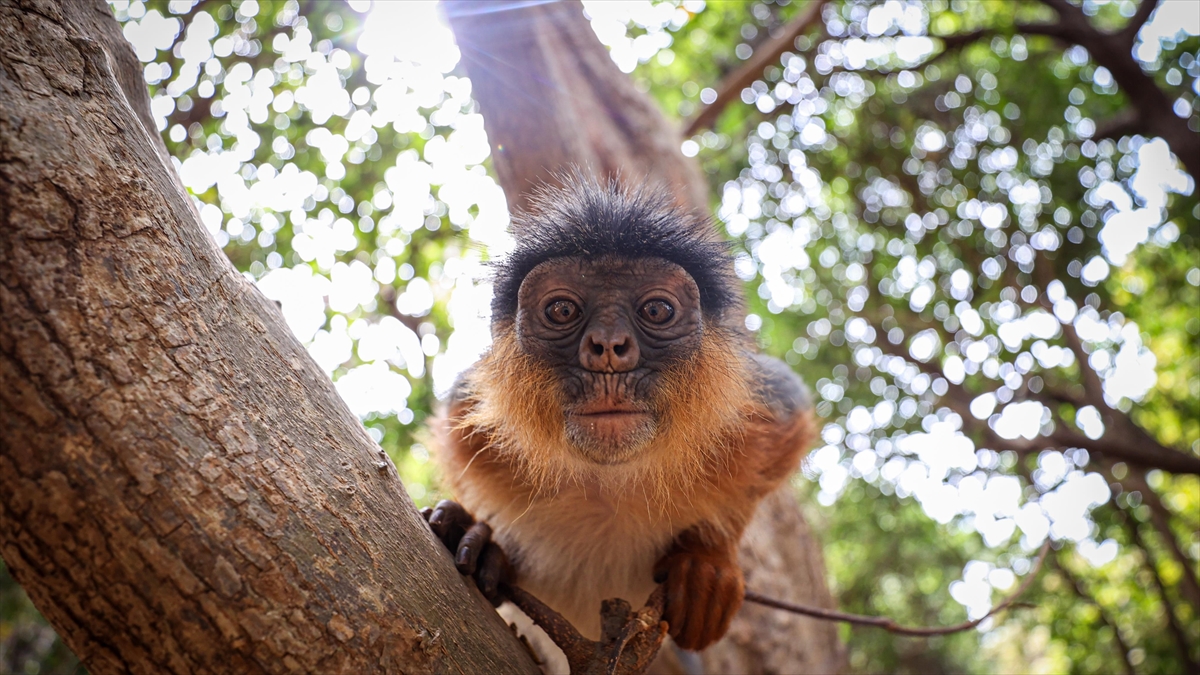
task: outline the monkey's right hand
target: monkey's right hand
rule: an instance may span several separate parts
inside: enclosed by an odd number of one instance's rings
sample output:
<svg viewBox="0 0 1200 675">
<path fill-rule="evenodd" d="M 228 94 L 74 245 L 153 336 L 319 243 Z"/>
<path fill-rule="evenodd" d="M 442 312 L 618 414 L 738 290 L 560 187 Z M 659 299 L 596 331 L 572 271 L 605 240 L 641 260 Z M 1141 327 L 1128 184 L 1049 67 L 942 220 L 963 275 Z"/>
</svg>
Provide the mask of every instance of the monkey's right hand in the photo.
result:
<svg viewBox="0 0 1200 675">
<path fill-rule="evenodd" d="M 502 549 L 491 540 L 492 530 L 487 523 L 475 520 L 459 503 L 449 500 L 442 500 L 434 508 L 426 507 L 420 511 L 434 534 L 450 552 L 460 573 L 473 578 L 480 591 L 496 607 L 506 599 L 500 594 L 500 584 L 511 583 L 513 579 L 512 569 Z"/>
</svg>

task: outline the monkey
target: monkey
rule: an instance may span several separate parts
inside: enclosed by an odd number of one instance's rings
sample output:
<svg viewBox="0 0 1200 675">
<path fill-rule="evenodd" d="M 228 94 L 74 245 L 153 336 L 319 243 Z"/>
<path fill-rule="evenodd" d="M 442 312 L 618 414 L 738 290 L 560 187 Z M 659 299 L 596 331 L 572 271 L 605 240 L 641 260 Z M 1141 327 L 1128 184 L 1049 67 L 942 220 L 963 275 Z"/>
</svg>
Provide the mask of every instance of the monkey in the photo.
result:
<svg viewBox="0 0 1200 675">
<path fill-rule="evenodd" d="M 514 583 L 555 609 L 589 639 L 598 639 L 600 601 L 617 597 L 640 603 L 660 582 L 666 585 L 665 619 L 672 639 L 682 649 L 700 651 L 724 635 L 742 602 L 745 581 L 737 559 L 738 542 L 759 501 L 794 472 L 813 437 L 812 403 L 803 381 L 784 363 L 759 353 L 744 329 L 743 301 L 729 250 L 707 218 L 684 211 L 664 191 L 575 175 L 555 187 L 539 187 L 527 211 L 514 216 L 515 249 L 493 267 L 492 346 L 455 384 L 444 411 L 434 423 L 437 456 L 447 486 L 456 499 L 423 511 L 433 530 L 450 551 L 460 572 L 471 577 L 493 604 L 501 603 L 500 583 Z"/>
</svg>

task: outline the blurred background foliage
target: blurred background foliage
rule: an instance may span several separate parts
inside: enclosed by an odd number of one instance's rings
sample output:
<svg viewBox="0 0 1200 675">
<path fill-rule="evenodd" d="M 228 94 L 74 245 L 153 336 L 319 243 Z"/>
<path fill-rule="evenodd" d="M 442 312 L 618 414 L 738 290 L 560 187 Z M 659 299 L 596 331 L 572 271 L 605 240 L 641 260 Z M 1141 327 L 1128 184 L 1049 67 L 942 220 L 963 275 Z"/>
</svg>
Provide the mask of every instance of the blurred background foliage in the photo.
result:
<svg viewBox="0 0 1200 675">
<path fill-rule="evenodd" d="M 765 350 L 793 364 L 815 390 L 825 430 L 794 484 L 824 545 L 831 586 L 843 609 L 913 624 L 947 624 L 982 615 L 1029 572 L 1032 553 L 1048 535 L 1057 549 L 1022 606 L 969 632 L 920 640 L 843 626 L 851 672 L 1178 673 L 1200 661 L 1200 484 L 1195 473 L 1127 461 L 1149 447 L 1200 458 L 1200 257 L 1200 205 L 1194 185 L 1163 140 L 1126 123 L 1131 102 L 1082 46 L 1017 30 L 1022 22 L 1055 22 L 1054 2 L 834 0 L 821 6 L 820 20 L 725 106 L 712 128 L 696 129 L 681 150 L 698 158 L 710 181 L 716 218 L 735 245 L 736 264 L 751 299 L 747 324 Z M 432 4 L 267 0 L 220 2 L 109 0 L 144 65 L 160 130 L 208 230 L 238 268 L 281 305 L 289 324 L 397 465 L 418 506 L 441 499 L 422 424 L 451 383 L 488 345 L 486 261 L 509 248 L 504 197 L 490 176 L 486 137 L 449 31 Z M 621 68 L 683 125 L 718 97 L 719 84 L 809 6 L 806 2 L 643 1 L 585 3 L 594 28 Z M 1130 55 L 1168 96 L 1193 133 L 1200 129 L 1200 6 L 1166 0 L 1141 28 Z M 0 575 L 0 672 L 32 673 L 82 670 L 5 572 Z M 1096 30 L 1113 31 L 1145 18 L 1135 2 L 1085 0 L 1079 8 Z"/>
</svg>

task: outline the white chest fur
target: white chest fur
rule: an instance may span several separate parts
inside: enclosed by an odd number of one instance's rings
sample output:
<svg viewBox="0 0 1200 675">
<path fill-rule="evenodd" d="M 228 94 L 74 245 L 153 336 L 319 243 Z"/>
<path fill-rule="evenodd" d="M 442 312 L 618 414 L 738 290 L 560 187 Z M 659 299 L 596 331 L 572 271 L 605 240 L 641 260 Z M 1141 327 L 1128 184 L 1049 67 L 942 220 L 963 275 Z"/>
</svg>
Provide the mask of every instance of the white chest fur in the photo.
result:
<svg viewBox="0 0 1200 675">
<path fill-rule="evenodd" d="M 669 518 L 643 495 L 603 496 L 598 490 L 584 486 L 569 486 L 554 496 L 540 499 L 533 504 L 512 503 L 487 516 L 498 543 L 502 546 L 519 570 L 521 586 L 559 612 L 591 640 L 599 638 L 599 613 L 601 600 L 619 597 L 639 608 L 654 589 L 653 566 L 666 551 L 676 535 L 690 524 Z"/>
</svg>

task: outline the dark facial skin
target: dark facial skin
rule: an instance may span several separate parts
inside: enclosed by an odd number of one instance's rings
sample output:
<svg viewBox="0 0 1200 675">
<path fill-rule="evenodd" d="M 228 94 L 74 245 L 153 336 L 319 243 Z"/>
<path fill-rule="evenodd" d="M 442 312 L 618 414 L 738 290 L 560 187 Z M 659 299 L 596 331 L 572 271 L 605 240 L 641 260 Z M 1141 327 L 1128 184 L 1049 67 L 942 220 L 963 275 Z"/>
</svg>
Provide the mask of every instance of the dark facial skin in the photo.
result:
<svg viewBox="0 0 1200 675">
<path fill-rule="evenodd" d="M 521 349 L 547 363 L 559 374 L 564 396 L 568 439 L 585 457 L 600 464 L 615 464 L 628 461 L 653 438 L 660 422 L 654 396 L 664 369 L 693 355 L 699 347 L 702 327 L 699 291 L 693 279 L 679 265 L 655 258 L 630 260 L 563 258 L 546 261 L 529 273 L 519 289 L 516 333 Z"/>
</svg>

